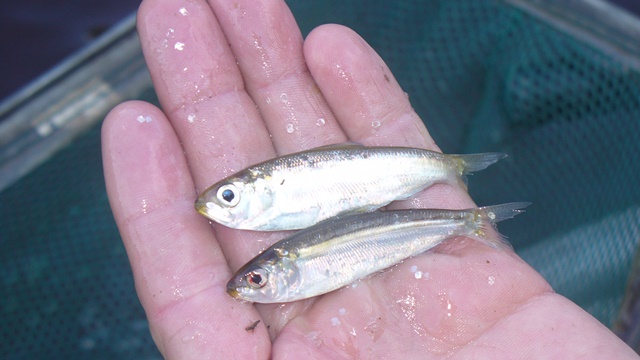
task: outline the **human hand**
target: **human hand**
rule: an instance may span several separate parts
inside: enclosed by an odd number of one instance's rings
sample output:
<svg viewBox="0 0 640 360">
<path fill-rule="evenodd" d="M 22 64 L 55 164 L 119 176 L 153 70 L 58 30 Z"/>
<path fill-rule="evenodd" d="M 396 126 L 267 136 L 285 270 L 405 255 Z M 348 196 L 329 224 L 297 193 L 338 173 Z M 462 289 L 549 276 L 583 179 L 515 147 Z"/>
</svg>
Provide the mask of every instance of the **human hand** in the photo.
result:
<svg viewBox="0 0 640 360">
<path fill-rule="evenodd" d="M 590 354 L 601 359 L 636 355 L 616 336 L 572 302 L 554 293 L 543 278 L 513 253 L 493 249 L 467 238 L 452 239 L 427 254 L 420 255 L 346 288 L 316 298 L 287 304 L 257 305 L 232 299 L 225 290 L 233 271 L 285 234 L 233 230 L 207 221 L 193 209 L 197 191 L 249 165 L 276 156 L 327 144 L 353 141 L 368 145 L 418 147 L 439 150 L 382 59 L 357 35 L 345 27 L 329 24 L 313 31 L 304 42 L 291 13 L 283 1 L 212 1 L 144 0 L 137 17 L 143 51 L 163 110 L 142 102 L 126 102 L 110 112 L 103 126 L 103 151 L 106 183 L 111 206 L 132 266 L 138 295 L 146 312 L 154 340 L 165 358 L 424 358 L 571 358 Z M 407 201 L 394 203 L 389 208 L 467 208 L 475 206 L 463 189 L 438 184 Z"/>
</svg>

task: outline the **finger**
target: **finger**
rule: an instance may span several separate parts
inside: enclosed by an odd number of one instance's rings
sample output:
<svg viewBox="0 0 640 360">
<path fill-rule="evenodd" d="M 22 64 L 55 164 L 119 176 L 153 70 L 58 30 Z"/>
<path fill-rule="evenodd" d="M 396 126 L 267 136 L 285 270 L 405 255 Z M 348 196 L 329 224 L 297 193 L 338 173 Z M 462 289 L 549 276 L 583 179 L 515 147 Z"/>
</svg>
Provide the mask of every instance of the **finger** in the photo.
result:
<svg viewBox="0 0 640 360">
<path fill-rule="evenodd" d="M 251 358 L 269 352 L 269 340 L 264 328 L 256 328 L 254 333 L 244 332 L 244 327 L 259 318 L 253 307 L 237 303 L 227 296 L 225 290 L 230 271 L 206 221 L 194 215 L 193 202 L 195 191 L 179 141 L 168 121 L 158 109 L 148 104 L 136 102 L 119 105 L 106 117 L 102 131 L 103 157 L 105 177 L 110 203 L 128 255 L 134 275 L 137 292 L 147 315 L 154 340 L 166 358 L 202 358 L 228 351 L 227 355 Z M 226 347 L 228 342 L 243 342 L 243 348 L 231 349 Z"/>
<path fill-rule="evenodd" d="M 138 16 L 138 26 L 143 51 L 161 104 L 181 142 L 197 187 L 203 189 L 223 177 L 231 174 L 248 165 L 275 156 L 269 135 L 252 100 L 244 89 L 243 80 L 227 41 L 206 1 L 162 0 L 147 0 L 142 3 Z"/>
<path fill-rule="evenodd" d="M 198 190 L 200 190 L 250 165 L 275 156 L 270 137 L 257 109 L 244 87 L 244 80 L 228 44 L 234 39 L 227 39 L 211 9 L 203 2 L 170 1 L 147 0 L 142 4 L 138 17 L 138 23 L 143 51 L 161 103 L 180 139 Z M 216 237 L 232 270 L 236 269 L 262 250 L 283 237 L 283 233 L 263 233 L 233 230 L 214 223 Z"/>
<path fill-rule="evenodd" d="M 244 79 L 247 90 L 258 107 L 273 139 L 277 151 L 281 154 L 307 149 L 312 147 L 346 141 L 345 136 L 310 74 L 305 63 L 302 51 L 302 36 L 294 18 L 284 1 L 261 1 L 243 0 L 239 1 L 209 0 L 211 5 L 235 56 Z"/>
<path fill-rule="evenodd" d="M 407 97 L 384 62 L 377 54 L 363 39 L 350 29 L 337 25 L 326 25 L 313 30 L 305 42 L 304 52 L 310 71 L 344 130 L 350 139 L 367 145 L 386 146 L 406 146 L 423 148 L 439 151 L 419 116 L 415 113 Z M 435 185 L 408 202 L 392 204 L 391 207 L 430 207 L 467 208 L 474 205 L 466 192 L 457 186 Z"/>
<path fill-rule="evenodd" d="M 146 0 L 141 6 L 138 17 L 138 23 L 143 51 L 161 103 L 182 144 L 196 188 L 200 191 L 220 180 L 252 164 L 274 157 L 275 153 L 267 130 L 254 103 L 244 88 L 244 81 L 228 43 L 211 9 L 205 1 L 161 0 Z M 278 235 L 232 230 L 221 225 L 213 224 L 217 239 L 230 265 L 234 269 L 274 241 Z M 193 217 L 201 217 L 193 210 Z"/>
</svg>

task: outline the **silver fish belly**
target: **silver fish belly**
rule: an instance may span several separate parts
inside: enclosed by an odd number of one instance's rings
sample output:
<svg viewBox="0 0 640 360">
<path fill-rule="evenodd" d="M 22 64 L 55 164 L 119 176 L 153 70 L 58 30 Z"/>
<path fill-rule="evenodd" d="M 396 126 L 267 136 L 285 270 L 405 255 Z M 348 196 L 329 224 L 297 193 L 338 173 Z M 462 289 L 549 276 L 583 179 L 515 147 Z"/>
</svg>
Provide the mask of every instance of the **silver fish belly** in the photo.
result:
<svg viewBox="0 0 640 360">
<path fill-rule="evenodd" d="M 501 205 L 465 210 L 399 210 L 350 215 L 331 219 L 299 232 L 278 242 L 257 256 L 240 269 L 229 282 L 227 289 L 230 295 L 248 301 L 265 303 L 289 302 L 323 294 L 340 288 L 368 275 L 394 265 L 407 258 L 425 252 L 447 239 L 459 236 L 470 236 L 497 248 L 505 247 L 504 241 L 493 229 L 494 223 L 518 215 L 529 203 L 511 203 Z"/>
<path fill-rule="evenodd" d="M 405 199 L 435 183 L 455 183 L 467 173 L 482 170 L 505 156 L 499 153 L 492 153 L 461 155 L 449 155 L 417 148 L 387 147 L 367 147 L 356 145 L 338 145 L 318 148 L 281 157 L 252 166 L 211 186 L 200 195 L 195 204 L 197 210 L 208 218 L 231 228 L 266 231 L 302 229 L 334 216 L 354 212 L 366 212 L 373 211 L 395 200 Z"/>
</svg>

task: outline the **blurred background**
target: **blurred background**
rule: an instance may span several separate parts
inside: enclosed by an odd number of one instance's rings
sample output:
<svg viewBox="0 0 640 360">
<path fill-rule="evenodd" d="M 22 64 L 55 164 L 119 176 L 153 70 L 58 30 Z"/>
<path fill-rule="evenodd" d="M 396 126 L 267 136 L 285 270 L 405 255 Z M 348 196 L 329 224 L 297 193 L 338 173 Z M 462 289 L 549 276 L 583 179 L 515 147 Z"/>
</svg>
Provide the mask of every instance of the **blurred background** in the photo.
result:
<svg viewBox="0 0 640 360">
<path fill-rule="evenodd" d="M 7 97 L 57 64 L 72 53 L 88 45 L 110 28 L 138 9 L 139 2 L 130 0 L 114 0 L 107 2 L 90 2 L 79 0 L 63 0 L 54 4 L 50 1 L 42 0 L 33 0 L 13 1 L 1 0 L 0 5 L 0 44 L 4 49 L 0 58 L 0 100 Z M 636 15 L 640 15 L 640 0 L 609 0 L 608 2 Z M 306 22 L 303 18 L 298 22 Z M 337 7 L 334 12 L 340 12 Z"/>
<path fill-rule="evenodd" d="M 409 0 L 393 2 L 374 0 L 308 2 L 291 0 L 289 4 L 304 34 L 323 22 L 343 23 L 360 33 L 385 59 L 443 151 L 453 153 L 500 151 L 510 154 L 504 162 L 474 176 L 469 189 L 479 205 L 523 200 L 534 202 L 525 215 L 501 224 L 501 231 L 509 237 L 519 255 L 543 274 L 558 292 L 575 301 L 638 350 L 640 341 L 636 250 L 640 236 L 640 102 L 640 1 L 588 0 Z M 134 27 L 137 2 L 117 0 L 106 3 L 25 1 L 0 3 L 0 210 L 0 312 L 0 353 L 9 359 L 80 358 L 161 359 L 150 337 L 144 313 L 135 294 L 130 268 L 108 205 L 102 175 L 99 132 L 102 118 L 116 104 L 129 98 L 156 102 Z"/>
</svg>

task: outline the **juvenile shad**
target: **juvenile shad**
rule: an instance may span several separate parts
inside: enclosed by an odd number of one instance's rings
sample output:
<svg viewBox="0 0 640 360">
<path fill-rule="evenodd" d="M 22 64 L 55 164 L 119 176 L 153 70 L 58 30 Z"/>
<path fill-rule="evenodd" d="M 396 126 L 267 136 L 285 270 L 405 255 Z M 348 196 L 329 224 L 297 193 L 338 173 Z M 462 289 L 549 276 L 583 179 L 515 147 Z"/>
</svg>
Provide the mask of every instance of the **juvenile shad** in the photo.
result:
<svg viewBox="0 0 640 360">
<path fill-rule="evenodd" d="M 231 296 L 252 302 L 267 303 L 290 302 L 323 294 L 343 287 L 357 280 L 398 263 L 405 259 L 422 253 L 451 238 L 465 236 L 479 240 L 497 249 L 511 246 L 493 229 L 495 223 L 516 216 L 530 203 L 509 203 L 500 205 L 464 210 L 400 210 L 355 214 L 333 218 L 298 232 L 276 243 L 243 266 L 228 283 L 227 290 Z"/>
<path fill-rule="evenodd" d="M 417 148 L 393 147 L 366 147 L 356 144 L 343 144 L 313 149 L 281 157 L 251 166 L 211 186 L 200 195 L 195 204 L 197 210 L 206 217 L 231 228 L 251 230 L 268 231 L 302 229 L 334 216 L 355 212 L 371 212 L 396 200 L 405 199 L 436 183 L 456 183 L 472 172 L 482 170 L 505 156 L 500 153 L 486 153 L 462 155 L 445 154 Z"/>
</svg>

